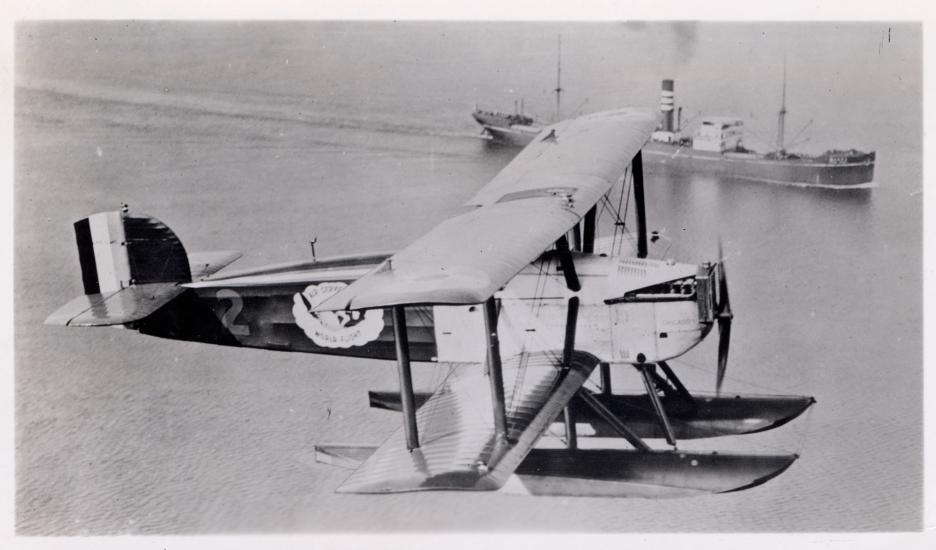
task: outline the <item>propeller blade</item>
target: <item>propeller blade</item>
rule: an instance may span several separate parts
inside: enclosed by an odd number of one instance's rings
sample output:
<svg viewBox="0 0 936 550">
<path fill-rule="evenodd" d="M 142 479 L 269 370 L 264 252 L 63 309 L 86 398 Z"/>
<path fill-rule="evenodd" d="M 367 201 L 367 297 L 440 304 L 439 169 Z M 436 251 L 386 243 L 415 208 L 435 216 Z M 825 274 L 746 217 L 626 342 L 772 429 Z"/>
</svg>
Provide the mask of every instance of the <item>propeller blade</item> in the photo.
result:
<svg viewBox="0 0 936 550">
<path fill-rule="evenodd" d="M 733 313 L 731 309 L 723 249 L 720 237 L 718 243 L 718 312 L 717 316 L 719 335 L 716 389 L 716 394 L 720 395 L 727 367 L 728 354 L 730 345 L 730 336 Z"/>
<path fill-rule="evenodd" d="M 720 301 L 718 309 L 719 311 L 719 318 L 725 317 L 729 318 L 733 318 L 733 313 L 731 307 L 727 281 L 727 276 L 724 264 L 723 263 L 719 265 L 719 297 Z"/>
<path fill-rule="evenodd" d="M 724 258 L 721 240 L 719 238 L 718 245 L 718 283 L 719 287 L 718 292 L 719 303 L 718 305 L 719 317 L 726 316 L 733 318 L 730 302 L 727 279 L 727 273 Z"/>
<path fill-rule="evenodd" d="M 727 317 L 719 316 L 718 321 L 719 336 L 717 374 L 716 385 L 716 394 L 720 395 L 722 386 L 724 379 L 727 366 L 728 355 L 730 343 L 731 321 L 731 317 Z"/>
</svg>

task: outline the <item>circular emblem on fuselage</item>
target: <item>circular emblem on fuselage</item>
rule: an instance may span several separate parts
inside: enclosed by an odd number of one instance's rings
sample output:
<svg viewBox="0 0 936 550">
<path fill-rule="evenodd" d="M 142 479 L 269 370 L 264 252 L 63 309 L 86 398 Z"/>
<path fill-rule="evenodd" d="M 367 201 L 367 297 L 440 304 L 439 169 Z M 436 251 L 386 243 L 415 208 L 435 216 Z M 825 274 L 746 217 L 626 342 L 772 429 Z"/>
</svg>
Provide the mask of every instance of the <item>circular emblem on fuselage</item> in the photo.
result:
<svg viewBox="0 0 936 550">
<path fill-rule="evenodd" d="M 379 309 L 362 311 L 311 312 L 314 307 L 347 286 L 345 282 L 327 282 L 315 285 L 309 285 L 303 292 L 294 294 L 294 304 L 292 310 L 296 323 L 316 345 L 329 348 L 347 348 L 366 344 L 377 339 L 384 326 L 383 311 Z"/>
</svg>

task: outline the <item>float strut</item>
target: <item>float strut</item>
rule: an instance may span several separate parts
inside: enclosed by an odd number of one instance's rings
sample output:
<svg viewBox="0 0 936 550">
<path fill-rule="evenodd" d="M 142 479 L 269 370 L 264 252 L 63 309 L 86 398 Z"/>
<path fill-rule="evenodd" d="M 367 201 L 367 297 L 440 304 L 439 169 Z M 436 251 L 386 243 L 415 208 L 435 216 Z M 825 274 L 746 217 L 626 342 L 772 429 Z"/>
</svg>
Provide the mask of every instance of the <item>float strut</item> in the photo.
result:
<svg viewBox="0 0 936 550">
<path fill-rule="evenodd" d="M 605 362 L 599 363 L 600 387 L 601 385 L 602 394 L 607 395 L 611 394 L 612 388 L 611 381 L 610 364 Z"/>
<path fill-rule="evenodd" d="M 405 310 L 403 306 L 393 306 L 392 311 L 393 326 L 396 351 L 402 410 L 404 421 L 404 431 L 407 449 L 411 451 L 419 447 L 419 443 L 416 419 L 416 410 L 410 365 L 409 350 L 405 316 Z"/>
<path fill-rule="evenodd" d="M 675 446 L 676 442 L 674 435 L 665 410 L 661 403 L 653 377 L 655 373 L 655 365 L 646 363 L 639 363 L 635 365 L 641 373 L 643 377 L 644 384 L 666 439 L 669 444 Z"/>
<path fill-rule="evenodd" d="M 588 389 L 581 388 L 577 394 L 582 402 L 606 422 L 622 437 L 626 440 L 639 451 L 651 451 L 650 447 L 644 442 L 599 401 L 594 396 Z"/>
<path fill-rule="evenodd" d="M 667 379 L 658 381 L 658 385 L 664 388 L 664 394 L 672 399 L 669 402 L 671 406 L 670 412 L 677 415 L 695 415 L 698 408 L 695 399 L 664 360 L 657 363 L 664 373 Z M 659 379 L 659 375 L 654 376 Z"/>
<path fill-rule="evenodd" d="M 665 361 L 660 361 L 658 364 L 665 374 L 667 379 L 675 388 L 681 397 L 694 404 L 694 398 L 669 366 Z"/>
<path fill-rule="evenodd" d="M 507 424 L 502 369 L 497 331 L 497 306 L 493 296 L 484 303 L 484 317 L 487 345 L 487 365 L 492 397 L 496 445 L 507 444 Z"/>
</svg>

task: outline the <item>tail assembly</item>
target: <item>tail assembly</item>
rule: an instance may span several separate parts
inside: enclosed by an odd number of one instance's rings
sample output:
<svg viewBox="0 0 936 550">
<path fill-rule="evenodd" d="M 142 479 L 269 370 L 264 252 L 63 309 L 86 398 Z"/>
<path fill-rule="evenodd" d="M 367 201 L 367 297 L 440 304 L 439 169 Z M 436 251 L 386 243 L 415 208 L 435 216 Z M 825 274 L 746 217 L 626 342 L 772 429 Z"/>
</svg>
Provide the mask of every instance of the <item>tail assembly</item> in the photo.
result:
<svg viewBox="0 0 936 550">
<path fill-rule="evenodd" d="M 240 257 L 238 252 L 215 252 L 194 255 L 190 258 L 181 242 L 171 229 L 157 219 L 143 215 L 130 214 L 124 210 L 94 214 L 75 223 L 74 227 L 85 294 L 68 303 L 46 319 L 46 324 L 74 326 L 102 326 L 126 324 L 145 318 L 185 291 L 181 284 L 210 275 Z"/>
</svg>

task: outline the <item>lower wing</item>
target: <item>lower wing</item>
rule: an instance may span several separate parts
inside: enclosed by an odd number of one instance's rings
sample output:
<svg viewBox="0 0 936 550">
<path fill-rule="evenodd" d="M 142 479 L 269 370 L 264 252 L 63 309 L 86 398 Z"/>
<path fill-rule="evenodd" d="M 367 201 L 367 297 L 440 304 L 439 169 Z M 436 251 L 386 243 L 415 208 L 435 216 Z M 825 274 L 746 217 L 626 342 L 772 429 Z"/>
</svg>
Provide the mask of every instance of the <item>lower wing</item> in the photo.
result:
<svg viewBox="0 0 936 550">
<path fill-rule="evenodd" d="M 517 468 L 549 426 L 587 379 L 600 360 L 586 352 L 574 352 L 569 366 L 562 365 L 562 352 L 541 352 L 516 355 L 503 361 L 503 371 L 508 432 L 506 443 L 499 443 L 495 434 L 490 383 L 482 363 L 457 363 L 439 388 L 417 411 L 417 425 L 421 447 L 408 451 L 401 428 L 389 438 L 338 488 L 339 493 L 386 493 L 429 490 L 494 490 L 500 488 Z"/>
</svg>

